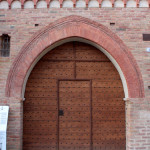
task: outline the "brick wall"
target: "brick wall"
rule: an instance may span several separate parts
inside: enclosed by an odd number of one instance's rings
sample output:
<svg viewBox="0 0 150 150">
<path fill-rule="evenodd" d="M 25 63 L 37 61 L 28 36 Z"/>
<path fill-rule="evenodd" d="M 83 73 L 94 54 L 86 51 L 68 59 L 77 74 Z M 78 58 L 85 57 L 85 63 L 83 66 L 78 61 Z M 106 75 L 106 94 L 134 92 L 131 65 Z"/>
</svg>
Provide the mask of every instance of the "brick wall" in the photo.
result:
<svg viewBox="0 0 150 150">
<path fill-rule="evenodd" d="M 146 52 L 146 48 L 150 46 L 150 42 L 143 41 L 142 36 L 143 33 L 150 33 L 150 12 L 149 8 L 82 8 L 64 8 L 58 9 L 52 8 L 50 9 L 30 9 L 0 10 L 0 35 L 5 33 L 11 35 L 11 40 L 10 57 L 0 57 L 0 105 L 9 105 L 10 109 L 8 129 L 8 150 L 21 150 L 22 121 L 22 99 L 15 97 L 9 97 L 9 98 L 5 96 L 5 90 L 7 77 L 12 63 L 25 43 L 38 31 L 46 26 L 60 18 L 72 15 L 77 15 L 85 17 L 100 23 L 107 27 L 119 37 L 126 45 L 129 49 L 133 55 L 140 69 L 142 76 L 144 84 L 145 98 L 131 98 L 127 99 L 126 103 L 127 133 L 127 150 L 150 150 L 150 89 L 147 87 L 150 86 L 150 53 Z M 39 26 L 35 26 L 36 23 Z M 109 24 L 114 23 L 116 24 Z"/>
</svg>

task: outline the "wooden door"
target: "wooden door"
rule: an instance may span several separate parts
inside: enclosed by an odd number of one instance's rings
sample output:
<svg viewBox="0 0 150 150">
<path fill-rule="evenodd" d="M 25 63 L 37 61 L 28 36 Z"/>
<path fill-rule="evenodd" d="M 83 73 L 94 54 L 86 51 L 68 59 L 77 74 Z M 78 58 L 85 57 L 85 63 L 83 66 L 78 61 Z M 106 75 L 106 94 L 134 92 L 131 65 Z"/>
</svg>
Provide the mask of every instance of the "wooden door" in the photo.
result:
<svg viewBox="0 0 150 150">
<path fill-rule="evenodd" d="M 123 87 L 119 74 L 111 62 L 102 52 L 91 45 L 79 42 L 69 42 L 57 47 L 46 54 L 37 64 L 34 68 L 29 77 L 26 88 L 25 97 L 26 99 L 23 106 L 24 110 L 23 127 L 23 150 L 100 150 L 126 150 L 125 125 L 125 104 L 123 100 L 124 96 Z M 63 112 L 60 110 L 64 110 L 64 115 L 60 116 Z"/>
<path fill-rule="evenodd" d="M 91 81 L 73 80 L 67 81 L 63 80 L 65 81 L 59 81 L 59 109 L 60 113 L 59 118 L 59 150 L 90 150 L 92 142 L 91 137 L 92 130 L 91 129 L 92 125 L 91 124 Z"/>
</svg>

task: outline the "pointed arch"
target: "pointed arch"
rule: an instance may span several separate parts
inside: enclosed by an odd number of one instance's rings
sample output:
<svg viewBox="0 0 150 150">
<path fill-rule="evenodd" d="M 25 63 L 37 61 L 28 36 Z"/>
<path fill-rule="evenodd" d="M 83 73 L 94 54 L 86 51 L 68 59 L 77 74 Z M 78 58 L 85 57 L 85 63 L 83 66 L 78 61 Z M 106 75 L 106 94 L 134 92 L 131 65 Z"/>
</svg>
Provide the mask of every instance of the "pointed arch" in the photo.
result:
<svg viewBox="0 0 150 150">
<path fill-rule="evenodd" d="M 114 59 L 119 66 L 126 81 L 128 93 L 128 98 L 139 98 L 144 97 L 144 92 L 143 83 L 140 71 L 131 53 L 122 41 L 112 32 L 106 27 L 92 20 L 83 17 L 77 16 L 71 16 L 62 18 L 50 24 L 42 30 L 37 33 L 24 45 L 12 65 L 8 76 L 6 88 L 6 97 L 22 97 L 22 93 L 24 81 L 29 70 L 32 65 L 41 53 L 45 51 L 45 49 L 53 45 L 57 42 L 68 38 L 77 37 L 90 41 L 94 43 L 103 49 L 108 54 Z"/>
</svg>

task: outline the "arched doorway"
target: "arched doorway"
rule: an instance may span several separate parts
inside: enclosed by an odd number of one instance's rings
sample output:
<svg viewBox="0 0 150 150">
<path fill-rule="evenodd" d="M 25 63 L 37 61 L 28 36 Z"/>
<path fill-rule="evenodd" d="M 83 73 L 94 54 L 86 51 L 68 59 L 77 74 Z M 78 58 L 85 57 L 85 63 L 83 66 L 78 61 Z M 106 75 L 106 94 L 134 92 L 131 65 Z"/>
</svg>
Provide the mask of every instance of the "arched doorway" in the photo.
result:
<svg viewBox="0 0 150 150">
<path fill-rule="evenodd" d="M 73 41 L 66 43 L 55 48 L 41 58 L 32 71 L 27 82 L 25 94 L 24 110 L 23 137 L 23 149 L 26 150 L 76 150 L 118 150 L 126 150 L 125 144 L 126 142 L 125 135 L 125 105 L 123 100 L 124 96 L 122 83 L 118 72 L 110 60 L 99 50 L 88 44 Z"/>
</svg>

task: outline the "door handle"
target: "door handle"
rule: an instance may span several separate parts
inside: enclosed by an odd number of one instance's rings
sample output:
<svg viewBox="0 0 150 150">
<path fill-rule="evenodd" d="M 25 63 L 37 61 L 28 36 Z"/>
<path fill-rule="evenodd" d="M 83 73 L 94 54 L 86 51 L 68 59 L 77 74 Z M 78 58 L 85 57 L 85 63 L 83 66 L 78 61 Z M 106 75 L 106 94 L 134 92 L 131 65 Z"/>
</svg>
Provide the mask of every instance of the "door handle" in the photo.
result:
<svg viewBox="0 0 150 150">
<path fill-rule="evenodd" d="M 64 116 L 64 111 L 63 110 L 59 110 L 59 116 Z"/>
</svg>

